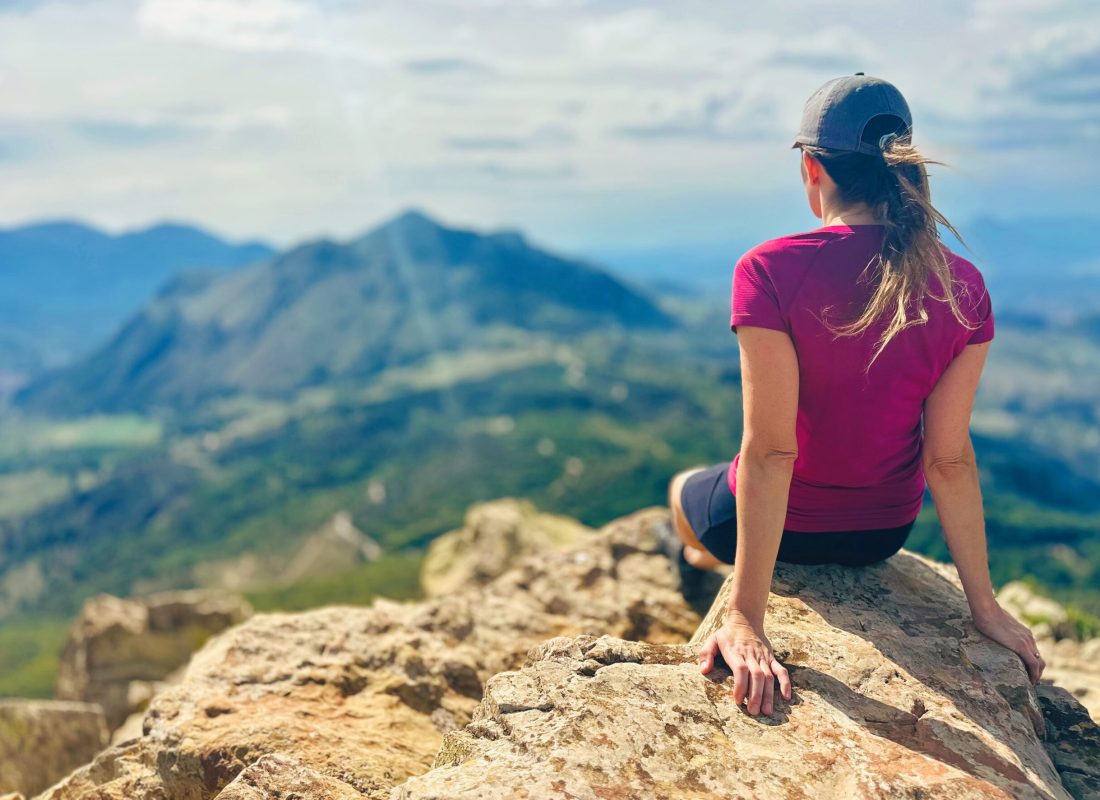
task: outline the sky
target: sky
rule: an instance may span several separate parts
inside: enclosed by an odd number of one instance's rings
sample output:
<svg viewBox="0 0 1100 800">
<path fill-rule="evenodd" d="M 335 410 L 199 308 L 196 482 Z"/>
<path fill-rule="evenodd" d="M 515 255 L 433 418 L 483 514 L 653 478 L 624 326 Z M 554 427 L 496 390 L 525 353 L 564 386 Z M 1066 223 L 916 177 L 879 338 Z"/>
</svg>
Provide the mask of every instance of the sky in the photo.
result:
<svg viewBox="0 0 1100 800">
<path fill-rule="evenodd" d="M 260 237 L 280 247 L 319 236 L 347 239 L 412 206 L 462 228 L 519 228 L 535 241 L 567 249 L 638 249 L 759 239 L 818 226 L 805 201 L 793 139 L 805 100 L 826 80 L 859 71 L 894 82 L 910 103 L 916 144 L 947 165 L 930 167 L 933 201 L 950 220 L 1091 214 L 1100 173 L 1100 3 L 1023 0 L 932 0 L 903 6 L 858 0 L 800 3 L 575 0 L 0 0 L 0 227 L 56 218 L 78 219 L 118 232 L 168 220 L 197 224 L 232 239 Z"/>
</svg>

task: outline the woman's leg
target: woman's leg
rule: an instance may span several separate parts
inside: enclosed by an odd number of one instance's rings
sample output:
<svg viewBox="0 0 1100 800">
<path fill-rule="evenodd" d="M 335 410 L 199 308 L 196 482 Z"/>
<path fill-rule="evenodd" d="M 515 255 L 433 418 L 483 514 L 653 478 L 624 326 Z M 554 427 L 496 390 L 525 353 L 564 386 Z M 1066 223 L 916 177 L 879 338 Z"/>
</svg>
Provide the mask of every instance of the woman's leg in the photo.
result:
<svg viewBox="0 0 1100 800">
<path fill-rule="evenodd" d="M 684 543 L 684 558 L 691 565 L 701 569 L 711 569 L 723 563 L 711 554 L 699 540 L 684 510 L 682 502 L 682 492 L 684 484 L 688 478 L 707 469 L 701 466 L 677 473 L 668 484 L 668 504 L 671 511 L 675 530 Z"/>
</svg>

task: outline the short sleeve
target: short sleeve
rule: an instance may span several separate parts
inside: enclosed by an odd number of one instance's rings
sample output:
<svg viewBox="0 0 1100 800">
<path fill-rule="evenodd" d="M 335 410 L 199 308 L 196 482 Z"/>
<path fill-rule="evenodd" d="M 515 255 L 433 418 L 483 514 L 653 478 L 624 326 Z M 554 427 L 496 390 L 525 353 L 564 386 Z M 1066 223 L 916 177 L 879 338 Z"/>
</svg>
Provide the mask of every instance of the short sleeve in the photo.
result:
<svg viewBox="0 0 1100 800">
<path fill-rule="evenodd" d="M 972 321 L 979 325 L 975 328 L 971 329 L 966 344 L 976 344 L 990 341 L 994 336 L 994 319 L 991 298 L 983 279 L 979 278 L 975 287 L 980 294 L 979 299 L 975 307 Z"/>
<path fill-rule="evenodd" d="M 735 334 L 738 325 L 757 326 L 790 332 L 789 327 L 782 314 L 777 291 L 773 283 L 756 258 L 747 253 L 739 259 L 733 271 L 730 328 Z"/>
</svg>

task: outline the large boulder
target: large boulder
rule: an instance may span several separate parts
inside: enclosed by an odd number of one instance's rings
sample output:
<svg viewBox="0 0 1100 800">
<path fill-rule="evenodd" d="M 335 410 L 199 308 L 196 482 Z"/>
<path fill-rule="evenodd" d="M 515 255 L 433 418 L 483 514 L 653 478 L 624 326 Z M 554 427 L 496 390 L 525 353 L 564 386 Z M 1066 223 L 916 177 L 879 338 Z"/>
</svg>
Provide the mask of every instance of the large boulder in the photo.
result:
<svg viewBox="0 0 1100 800">
<path fill-rule="evenodd" d="M 367 607 L 330 607 L 297 614 L 264 613 L 211 639 L 192 658 L 182 682 L 155 696 L 145 717 L 143 735 L 105 751 L 96 762 L 41 796 L 53 800 L 92 797 L 102 800 L 142 797 L 172 800 L 210 800 L 264 755 L 283 755 L 316 772 L 346 784 L 370 798 L 386 798 L 394 785 L 429 768 L 446 732 L 466 726 L 482 696 L 482 685 L 494 674 L 520 667 L 529 648 L 550 637 L 605 633 L 657 642 L 684 642 L 701 620 L 676 590 L 676 573 L 661 552 L 655 529 L 669 526 L 667 509 L 650 508 L 611 523 L 572 550 L 531 554 L 491 583 L 418 603 L 400 603 L 380 598 Z"/>
<path fill-rule="evenodd" d="M 253 611 L 246 601 L 238 595 L 199 590 L 160 593 L 138 598 L 120 598 L 103 593 L 86 601 L 72 626 L 62 653 L 56 692 L 58 699 L 98 703 L 102 706 L 109 729 L 113 731 L 123 725 L 129 715 L 144 709 L 153 695 L 164 687 L 169 676 L 188 661 L 192 653 L 211 636 L 246 619 Z"/>
<path fill-rule="evenodd" d="M 87 703 L 43 700 L 0 699 L 0 793 L 19 792 L 29 795 L 39 792 L 93 758 L 108 742 L 108 732 L 101 706 Z"/>
<path fill-rule="evenodd" d="M 530 501 L 512 498 L 472 505 L 467 511 L 463 527 L 434 538 L 425 555 L 420 574 L 422 593 L 428 597 L 442 596 L 476 585 L 484 585 L 504 572 L 522 556 L 575 546 L 591 536 L 592 530 L 571 518 L 538 511 Z"/>
<path fill-rule="evenodd" d="M 143 739 L 134 739 L 101 751 L 95 758 L 40 794 L 37 798 L 59 798 L 89 800 L 169 800 L 158 773 L 158 751 Z"/>
<path fill-rule="evenodd" d="M 727 582 L 689 643 L 664 645 L 626 641 L 613 635 L 556 638 L 534 647 L 522 669 L 494 675 L 468 727 L 447 733 L 432 770 L 395 788 L 392 800 L 439 798 L 713 798 L 807 797 L 852 800 L 897 797 L 966 800 L 1090 797 L 1099 775 L 1095 726 L 1067 691 L 1054 692 L 1066 718 L 1048 718 L 1018 656 L 975 630 L 955 570 L 904 550 L 881 564 L 863 568 L 777 564 L 766 625 L 777 654 L 790 671 L 795 693 L 789 703 L 777 695 L 774 714 L 753 716 L 732 700 L 733 677 L 721 661 L 708 675 L 701 674 L 695 652 L 721 622 L 732 582 Z"/>
<path fill-rule="evenodd" d="M 728 578 L 704 620 L 678 593 L 676 572 L 659 545 L 669 525 L 668 510 L 658 506 L 615 520 L 573 548 L 525 555 L 495 579 L 416 604 L 379 599 L 367 607 L 331 607 L 298 614 L 261 614 L 213 638 L 192 658 L 181 683 L 156 695 L 144 719 L 142 735 L 105 750 L 96 760 L 40 795 L 38 800 L 202 800 L 269 797 L 488 798 L 812 797 L 817 798 L 1065 798 L 1094 796 L 1100 769 L 1097 728 L 1068 691 L 1030 685 L 1020 658 L 975 630 L 954 568 L 903 551 L 882 564 L 864 568 L 777 564 L 768 613 L 768 634 L 793 677 L 796 695 L 769 716 L 751 716 L 731 700 L 732 678 L 721 664 L 701 675 L 694 652 L 717 623 L 730 587 Z"/>
</svg>

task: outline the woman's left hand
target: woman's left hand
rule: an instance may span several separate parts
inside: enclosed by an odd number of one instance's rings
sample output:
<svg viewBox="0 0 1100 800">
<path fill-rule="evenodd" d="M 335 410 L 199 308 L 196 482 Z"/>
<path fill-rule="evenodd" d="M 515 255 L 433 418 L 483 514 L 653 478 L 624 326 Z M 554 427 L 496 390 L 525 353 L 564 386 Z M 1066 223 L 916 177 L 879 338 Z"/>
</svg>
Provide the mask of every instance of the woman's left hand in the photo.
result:
<svg viewBox="0 0 1100 800">
<path fill-rule="evenodd" d="M 983 634 L 1014 651 L 1022 660 L 1033 683 L 1038 683 L 1046 664 L 1039 652 L 1032 631 L 999 605 L 995 605 L 992 611 L 984 614 L 975 614 L 973 618 L 976 626 Z"/>
<path fill-rule="evenodd" d="M 774 688 L 776 677 L 779 681 L 782 697 L 790 701 L 792 692 L 788 671 L 774 656 L 770 642 L 765 635 L 762 626 L 729 615 L 721 627 L 705 641 L 698 653 L 701 669 L 704 674 L 710 671 L 714 664 L 716 655 L 720 652 L 735 677 L 734 699 L 738 706 L 746 703 L 748 712 L 753 715 L 761 711 L 768 716 L 774 711 Z"/>
</svg>

